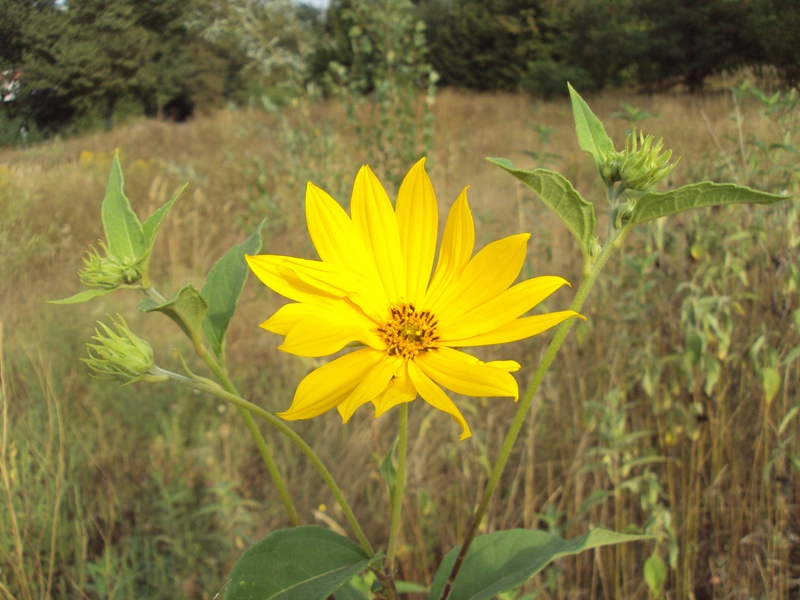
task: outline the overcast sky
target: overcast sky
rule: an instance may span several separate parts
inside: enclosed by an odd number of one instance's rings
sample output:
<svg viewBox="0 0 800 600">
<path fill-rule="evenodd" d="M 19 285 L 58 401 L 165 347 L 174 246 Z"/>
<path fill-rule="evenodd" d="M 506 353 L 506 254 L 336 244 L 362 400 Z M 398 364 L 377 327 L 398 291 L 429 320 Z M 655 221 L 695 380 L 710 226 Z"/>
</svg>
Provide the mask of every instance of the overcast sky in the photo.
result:
<svg viewBox="0 0 800 600">
<path fill-rule="evenodd" d="M 329 4 L 329 0 L 299 0 L 299 2 L 313 6 L 319 8 L 327 8 Z"/>
</svg>

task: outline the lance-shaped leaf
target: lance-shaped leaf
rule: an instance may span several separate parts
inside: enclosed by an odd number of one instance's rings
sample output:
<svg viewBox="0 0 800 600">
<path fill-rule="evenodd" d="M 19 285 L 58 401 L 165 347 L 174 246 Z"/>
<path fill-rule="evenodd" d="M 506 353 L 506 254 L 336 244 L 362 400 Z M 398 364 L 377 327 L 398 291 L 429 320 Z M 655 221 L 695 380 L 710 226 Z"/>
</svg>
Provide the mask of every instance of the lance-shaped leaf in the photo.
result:
<svg viewBox="0 0 800 600">
<path fill-rule="evenodd" d="M 486 158 L 490 162 L 498 166 L 514 176 L 536 193 L 543 202 L 558 216 L 577 239 L 585 256 L 591 255 L 592 240 L 596 222 L 593 205 L 587 201 L 577 192 L 569 181 L 561 175 L 552 171 L 541 169 L 527 170 L 515 168 L 509 160 L 500 158 Z"/>
<path fill-rule="evenodd" d="M 166 215 L 172 207 L 175 202 L 189 184 L 187 183 L 178 190 L 173 197 L 151 215 L 144 223 L 142 228 L 146 247 L 145 252 L 145 260 L 148 261 L 153 248 L 158 231 Z"/>
<path fill-rule="evenodd" d="M 587 104 L 575 90 L 568 84 L 577 136 L 580 148 L 593 156 L 600 171 L 607 154 L 614 151 L 613 142 L 607 134 L 601 121 L 596 117 Z"/>
<path fill-rule="evenodd" d="M 187 284 L 178 291 L 172 299 L 159 304 L 146 297 L 140 304 L 139 310 L 143 312 L 161 312 L 177 323 L 187 336 L 193 341 L 199 341 L 203 321 L 208 310 L 208 303 L 197 290 L 191 284 Z"/>
<path fill-rule="evenodd" d="M 224 352 L 224 339 L 230 321 L 235 311 L 244 286 L 249 269 L 244 258 L 245 254 L 254 255 L 260 250 L 262 242 L 260 233 L 263 221 L 243 243 L 234 246 L 213 266 L 208 275 L 202 290 L 202 295 L 208 302 L 209 310 L 203 322 L 203 328 L 212 347 L 218 358 L 222 360 Z"/>
<path fill-rule="evenodd" d="M 389 490 L 389 498 L 393 503 L 397 482 L 397 469 L 394 457 L 399 438 L 396 438 L 389 448 L 381 463 L 379 471 L 382 478 L 386 483 Z"/>
<path fill-rule="evenodd" d="M 102 220 L 110 254 L 127 264 L 132 265 L 137 262 L 144 256 L 146 245 L 143 228 L 123 191 L 123 177 L 118 154 L 113 157 L 107 189 L 101 211 Z"/>
<path fill-rule="evenodd" d="M 708 182 L 702 182 L 681 187 L 677 189 L 662 193 L 650 192 L 637 199 L 635 207 L 630 214 L 626 229 L 647 221 L 692 209 L 731 204 L 753 203 L 758 204 L 771 204 L 788 198 L 785 196 L 775 195 L 750 189 L 732 184 L 719 184 Z"/>
<path fill-rule="evenodd" d="M 652 536 L 626 535 L 596 528 L 579 539 L 566 540 L 543 531 L 514 529 L 497 532 L 476 538 L 465 559 L 450 596 L 450 600 L 489 600 L 496 595 L 520 586 L 554 560 L 560 557 L 577 554 L 591 548 L 633 541 L 652 539 Z M 445 556 L 434 578 L 428 598 L 432 600 L 438 600 L 460 549 L 456 547 Z"/>
<path fill-rule="evenodd" d="M 230 573 L 225 593 L 225 600 L 323 600 L 348 583 L 353 576 L 364 570 L 371 564 L 381 559 L 382 554 L 369 558 L 357 544 L 334 532 L 320 526 L 302 526 L 289 529 L 275 531 L 245 551 Z M 353 598 L 344 594 L 341 598 Z"/>
<path fill-rule="evenodd" d="M 116 289 L 93 288 L 85 290 L 68 298 L 57 300 L 49 300 L 48 303 L 55 304 L 72 304 L 85 302 L 94 298 L 102 296 L 110 293 L 116 291 Z"/>
</svg>

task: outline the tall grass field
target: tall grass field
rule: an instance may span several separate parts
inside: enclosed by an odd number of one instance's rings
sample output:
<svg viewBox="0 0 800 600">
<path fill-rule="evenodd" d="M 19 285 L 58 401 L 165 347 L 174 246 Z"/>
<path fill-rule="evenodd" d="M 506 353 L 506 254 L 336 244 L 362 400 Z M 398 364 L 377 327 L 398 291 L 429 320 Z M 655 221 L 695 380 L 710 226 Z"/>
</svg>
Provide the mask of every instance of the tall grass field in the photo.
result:
<svg viewBox="0 0 800 600">
<path fill-rule="evenodd" d="M 214 262 L 265 218 L 263 252 L 315 258 L 304 220 L 304 189 L 309 178 L 347 207 L 352 180 L 360 164 L 370 164 L 385 183 L 397 175 L 370 156 L 345 113 L 331 103 L 289 107 L 281 118 L 258 110 L 224 110 L 180 124 L 145 119 L 101 133 L 0 152 L 0 378 L 2 382 L 0 444 L 0 597 L 10 600 L 213 599 L 242 551 L 274 529 L 290 525 L 242 418 L 220 401 L 167 384 L 126 386 L 92 379 L 81 361 L 97 320 L 120 312 L 135 332 L 152 343 L 159 365 L 180 369 L 176 351 L 191 355 L 171 320 L 138 313 L 138 294 L 123 291 L 81 305 L 55 306 L 45 302 L 77 293 L 83 251 L 103 237 L 100 210 L 113 154 L 119 148 L 127 195 L 140 217 L 149 215 L 187 181 L 189 186 L 165 222 L 154 252 L 150 277 L 168 295 L 188 280 L 199 287 Z M 800 588 L 800 262 L 800 203 L 794 200 L 767 207 L 715 208 L 654 222 L 632 234 L 608 266 L 583 311 L 588 320 L 575 327 L 543 383 L 481 532 L 524 526 L 575 538 L 593 527 L 658 535 L 658 541 L 598 549 L 555 562 L 510 599 L 643 599 L 655 597 L 643 565 L 655 553 L 668 565 L 661 597 L 680 599 L 797 599 Z M 582 257 L 571 236 L 531 193 L 484 157 L 506 157 L 522 168 L 546 166 L 565 175 L 588 200 L 604 197 L 592 160 L 579 150 L 568 100 L 538 101 L 523 95 L 467 95 L 445 90 L 436 98 L 428 168 L 443 212 L 466 185 L 476 224 L 477 247 L 505 235 L 531 232 L 523 276 L 558 275 L 579 283 Z M 661 188 L 707 179 L 797 196 L 800 189 L 800 104 L 786 93 L 779 101 L 740 88 L 713 94 L 643 96 L 614 92 L 588 99 L 618 148 L 633 125 L 664 140 L 682 160 Z M 516 407 L 510 399 L 454 398 L 471 423 L 474 437 L 462 443 L 448 416 L 418 401 L 410 405 L 408 485 L 398 557 L 401 579 L 429 584 L 441 557 L 461 540 Z M 396 411 L 377 419 L 365 408 L 344 426 L 337 412 L 292 424 L 328 464 L 358 514 L 371 514 L 367 536 L 385 546 L 390 514 L 378 466 L 394 438 Z M 285 301 L 250 278 L 228 335 L 228 362 L 241 394 L 269 411 L 285 411 L 302 376 L 322 363 L 278 352 L 279 337 L 257 327 Z M 304 522 L 348 531 L 336 503 L 308 462 L 286 440 L 263 428 Z M 550 337 L 550 333 L 481 354 L 483 360 L 514 359 L 524 365 L 517 378 L 524 389 Z M 564 310 L 572 294 L 567 288 L 546 301 L 544 311 Z M 602 226 L 608 208 L 596 203 Z"/>
</svg>

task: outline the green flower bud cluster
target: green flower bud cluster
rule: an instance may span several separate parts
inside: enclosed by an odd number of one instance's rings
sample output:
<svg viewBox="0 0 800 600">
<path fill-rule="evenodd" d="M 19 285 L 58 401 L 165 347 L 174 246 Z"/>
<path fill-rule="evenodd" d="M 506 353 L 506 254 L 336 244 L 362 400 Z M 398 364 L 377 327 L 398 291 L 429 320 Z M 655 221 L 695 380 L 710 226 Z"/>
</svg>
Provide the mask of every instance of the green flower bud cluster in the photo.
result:
<svg viewBox="0 0 800 600">
<path fill-rule="evenodd" d="M 121 287 L 132 287 L 137 288 L 141 287 L 142 274 L 136 265 L 129 265 L 109 253 L 107 246 L 101 240 L 99 244 L 103 252 L 104 257 L 92 246 L 83 258 L 84 267 L 78 271 L 82 283 L 88 287 L 108 289 L 115 289 Z"/>
<path fill-rule="evenodd" d="M 661 153 L 663 145 L 663 137 L 653 146 L 654 136 L 650 135 L 646 136 L 640 131 L 638 138 L 635 130 L 627 137 L 624 151 L 608 153 L 601 168 L 601 175 L 608 186 L 621 181 L 623 188 L 638 191 L 646 191 L 662 179 L 676 166 L 677 161 L 669 165 L 672 154 L 671 150 Z"/>
<path fill-rule="evenodd" d="M 169 379 L 154 364 L 152 346 L 131 332 L 123 318 L 118 315 L 118 320 L 111 318 L 115 331 L 102 322 L 98 323 L 103 331 L 96 329 L 96 335 L 91 338 L 99 343 L 87 343 L 88 358 L 80 359 L 90 367 L 92 376 L 105 380 L 121 380 L 124 386 L 137 381 L 160 382 Z"/>
</svg>

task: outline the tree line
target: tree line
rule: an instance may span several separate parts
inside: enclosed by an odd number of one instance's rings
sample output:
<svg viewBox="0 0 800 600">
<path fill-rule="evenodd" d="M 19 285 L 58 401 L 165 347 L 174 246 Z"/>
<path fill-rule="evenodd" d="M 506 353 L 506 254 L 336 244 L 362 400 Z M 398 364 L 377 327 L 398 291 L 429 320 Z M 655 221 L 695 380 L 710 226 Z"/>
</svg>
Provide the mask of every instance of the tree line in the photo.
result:
<svg viewBox="0 0 800 600">
<path fill-rule="evenodd" d="M 420 38 L 428 61 L 439 76 L 439 84 L 474 90 L 522 90 L 545 97 L 564 92 L 568 80 L 584 92 L 622 85 L 656 91 L 680 84 L 692 93 L 701 90 L 708 76 L 744 67 L 771 71 L 787 86 L 800 82 L 800 4 L 795 0 L 367 0 L 333 0 L 325 12 L 288 0 L 0 0 L 0 143 L 17 138 L 20 130 L 44 134 L 111 124 L 134 114 L 178 119 L 228 103 L 243 104 L 257 100 L 274 106 L 311 87 L 325 94 L 340 67 L 348 70 L 350 81 L 358 80 L 360 93 L 369 94 L 375 65 L 391 65 L 403 56 L 379 56 L 392 48 L 381 40 L 405 36 Z M 387 19 L 374 19 L 374 11 L 387 11 Z M 380 23 L 381 30 L 368 31 L 366 23 Z"/>
</svg>

